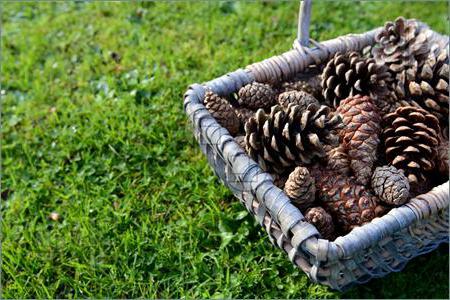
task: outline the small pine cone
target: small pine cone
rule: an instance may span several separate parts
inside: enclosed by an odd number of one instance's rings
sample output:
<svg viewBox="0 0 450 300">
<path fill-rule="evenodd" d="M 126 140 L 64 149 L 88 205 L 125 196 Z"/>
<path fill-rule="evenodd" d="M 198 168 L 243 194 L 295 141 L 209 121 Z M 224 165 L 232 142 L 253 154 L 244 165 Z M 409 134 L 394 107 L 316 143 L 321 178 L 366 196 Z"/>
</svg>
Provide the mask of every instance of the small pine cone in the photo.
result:
<svg viewBox="0 0 450 300">
<path fill-rule="evenodd" d="M 415 185 L 425 181 L 427 176 L 434 169 L 434 161 L 436 157 L 436 149 L 438 142 L 438 135 L 440 131 L 439 123 L 436 117 L 422 109 L 410 106 L 406 107 L 399 107 L 396 111 L 385 116 L 384 120 L 387 125 L 383 132 L 383 136 L 386 154 L 386 158 L 389 163 L 398 169 L 403 170 L 411 185 Z"/>
<path fill-rule="evenodd" d="M 229 104 L 227 100 L 210 91 L 206 91 L 205 98 L 204 100 L 205 106 L 211 114 L 217 121 L 220 125 L 224 127 L 229 131 L 232 136 L 236 135 L 239 131 L 239 124 L 240 126 L 239 120 L 230 104 Z"/>
<path fill-rule="evenodd" d="M 405 100 L 412 105 L 422 108 L 436 116 L 441 122 L 441 124 L 448 124 L 449 106 L 448 84 L 449 78 L 449 62 L 448 49 L 439 50 L 437 51 L 431 52 L 424 64 L 419 69 L 414 79 L 407 82 L 407 89 L 405 92 Z"/>
<path fill-rule="evenodd" d="M 449 141 L 442 138 L 440 138 L 439 143 L 437 147 L 437 168 L 440 174 L 448 177 L 449 175 Z"/>
<path fill-rule="evenodd" d="M 376 153 L 379 142 L 379 134 L 381 129 L 380 124 L 381 120 L 376 107 L 371 99 L 367 96 L 357 95 L 343 100 L 336 111 L 342 116 L 345 127 L 340 133 L 343 141 L 343 148 L 347 151 L 350 162 L 350 166 L 354 173 L 359 183 L 364 185 L 368 183 L 371 177 L 373 164 L 377 159 Z"/>
<path fill-rule="evenodd" d="M 318 76 L 314 76 L 309 78 L 305 80 L 298 80 L 282 83 L 282 87 L 285 92 L 288 91 L 302 91 L 312 95 L 317 99 L 321 98 L 321 93 L 322 89 L 320 84 L 321 82 L 321 78 L 319 74 Z"/>
<path fill-rule="evenodd" d="M 236 143 L 238 143 L 241 148 L 245 150 L 246 148 L 245 140 L 245 136 L 241 135 L 239 136 L 237 136 L 233 139 L 235 139 Z"/>
<path fill-rule="evenodd" d="M 304 110 L 309 106 L 308 105 L 313 103 L 318 105 L 319 103 L 317 99 L 312 96 L 312 95 L 302 91 L 286 91 L 288 92 L 281 93 L 278 97 L 278 103 L 285 108 L 287 108 L 289 104 L 299 105 L 303 111 Z"/>
<path fill-rule="evenodd" d="M 380 199 L 384 203 L 390 205 L 399 206 L 403 204 L 408 200 L 410 187 L 408 180 L 401 170 L 396 169 L 394 166 L 383 166 L 381 167 L 377 167 L 374 172 L 372 178 L 371 185 L 374 192 Z"/>
<path fill-rule="evenodd" d="M 315 179 L 315 183 L 318 199 L 321 205 L 333 218 L 339 231 L 345 234 L 354 228 L 366 224 L 376 217 L 382 216 L 386 212 L 386 208 L 379 203 L 377 197 L 367 190 L 364 186 L 357 184 L 354 177 L 341 176 L 332 171 L 315 168 L 310 171 L 312 175 Z"/>
<path fill-rule="evenodd" d="M 264 109 L 270 109 L 270 107 L 276 104 L 276 94 L 270 85 L 256 82 L 254 82 L 241 88 L 238 93 L 239 98 L 238 101 L 239 105 L 251 109 L 256 110 L 261 108 Z"/>
<path fill-rule="evenodd" d="M 326 212 L 323 208 L 319 207 L 314 207 L 307 210 L 305 215 L 305 219 L 311 224 L 315 226 L 321 235 L 323 239 L 330 240 L 334 240 L 336 236 L 335 231 L 335 227 L 331 215 Z"/>
<path fill-rule="evenodd" d="M 346 176 L 350 174 L 350 162 L 347 154 L 345 150 L 342 145 L 337 146 L 339 147 L 334 147 L 329 150 L 327 150 L 327 169 L 335 171 L 338 173 Z"/>
<path fill-rule="evenodd" d="M 252 117 L 256 114 L 255 113 L 254 111 L 244 107 L 240 107 L 235 109 L 235 112 L 241 123 L 243 125 Z"/>
<path fill-rule="evenodd" d="M 389 94 L 388 86 L 387 82 L 391 82 L 391 77 L 385 66 L 377 64 L 373 58 L 363 58 L 357 52 L 343 53 L 337 53 L 327 64 L 323 71 L 321 84 L 323 89 L 323 95 L 326 101 L 332 104 L 335 108 L 339 106 L 340 101 L 347 98 L 358 94 L 365 95 L 369 95 L 374 99 L 382 98 Z"/>
<path fill-rule="evenodd" d="M 290 104 L 285 111 L 281 106 L 277 105 L 272 107 L 270 114 L 266 114 L 261 108 L 245 125 L 246 139 L 247 149 L 249 154 L 264 170 L 279 173 L 285 172 L 287 168 L 298 165 L 312 163 L 315 158 L 325 157 L 324 145 L 337 145 L 339 142 L 335 132 L 343 126 L 340 117 L 333 113 L 328 106 L 309 105 L 307 109 L 302 111 L 300 106 Z"/>
<path fill-rule="evenodd" d="M 302 211 L 306 211 L 306 209 L 310 207 L 314 201 L 315 191 L 314 179 L 310 175 L 308 169 L 304 167 L 296 167 L 294 171 L 290 174 L 288 179 L 285 183 L 284 190 L 286 194 L 292 201 L 294 205 L 298 207 Z"/>
</svg>

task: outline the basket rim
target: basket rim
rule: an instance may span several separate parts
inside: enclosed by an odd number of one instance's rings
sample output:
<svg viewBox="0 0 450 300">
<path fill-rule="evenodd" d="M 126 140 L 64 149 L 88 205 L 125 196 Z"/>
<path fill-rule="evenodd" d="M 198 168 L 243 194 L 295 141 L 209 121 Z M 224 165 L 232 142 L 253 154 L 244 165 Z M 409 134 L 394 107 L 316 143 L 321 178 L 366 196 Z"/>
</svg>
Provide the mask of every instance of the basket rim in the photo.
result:
<svg viewBox="0 0 450 300">
<path fill-rule="evenodd" d="M 271 82 L 270 77 L 274 77 L 278 80 L 282 81 L 294 73 L 300 73 L 320 57 L 323 61 L 339 50 L 332 47 L 336 44 L 344 44 L 348 46 L 346 38 L 351 39 L 357 39 L 374 42 L 373 38 L 383 27 L 379 27 L 370 31 L 360 34 L 351 34 L 338 37 L 321 43 L 312 48 L 306 48 L 290 50 L 280 55 L 249 65 L 243 69 L 239 69 L 202 84 L 195 84 L 191 85 L 185 95 L 184 108 L 189 117 L 194 120 L 196 112 L 200 112 L 207 117 L 212 124 L 225 130 L 221 138 L 240 148 L 226 129 L 220 126 L 203 105 L 202 100 L 206 90 L 211 90 L 220 95 L 229 94 L 230 89 L 235 92 L 244 85 L 255 81 L 262 82 Z M 298 244 L 292 246 L 300 248 L 322 261 L 331 261 L 349 258 L 355 253 L 376 244 L 386 237 L 409 226 L 413 223 L 426 218 L 449 205 L 449 180 L 428 192 L 410 199 L 408 203 L 392 209 L 386 214 L 354 229 L 345 235 L 339 237 L 333 241 L 326 240 L 319 238 L 314 234 L 302 240 Z M 250 163 L 256 164 L 253 176 L 257 174 L 261 175 L 268 174 L 245 153 L 225 153 L 224 160 L 231 161 L 232 156 L 244 154 Z M 267 208 L 271 217 L 286 235 L 278 219 L 289 211 L 280 209 L 279 214 Z M 424 23 L 420 23 L 430 34 L 434 38 L 442 41 L 448 45 L 448 38 L 431 30 Z M 299 63 L 287 72 L 280 65 L 280 58 L 285 60 L 296 59 L 293 63 Z M 372 239 L 361 239 L 361 235 L 366 233 L 370 231 Z M 268 188 L 283 191 L 274 185 L 273 181 L 268 183 Z M 194 123 L 195 130 L 199 132 L 202 128 L 199 123 Z M 269 68 L 276 64 L 275 72 Z M 296 208 L 300 214 L 301 218 L 304 219 L 301 211 Z M 328 250 L 324 253 L 324 242 Z M 256 193 L 252 190 L 253 195 L 257 198 Z M 291 243 L 291 237 L 286 237 Z"/>
</svg>

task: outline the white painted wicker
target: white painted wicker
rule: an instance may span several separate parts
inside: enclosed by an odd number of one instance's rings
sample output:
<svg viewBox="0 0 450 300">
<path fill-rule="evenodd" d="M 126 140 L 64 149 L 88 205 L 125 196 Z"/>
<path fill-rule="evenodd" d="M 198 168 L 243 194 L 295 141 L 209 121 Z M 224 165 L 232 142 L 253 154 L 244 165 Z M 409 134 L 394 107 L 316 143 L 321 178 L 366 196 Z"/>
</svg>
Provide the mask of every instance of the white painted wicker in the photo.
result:
<svg viewBox="0 0 450 300">
<path fill-rule="evenodd" d="M 274 185 L 272 177 L 261 169 L 240 147 L 226 129 L 220 126 L 205 108 L 202 102 L 206 88 L 220 95 L 228 95 L 236 92 L 243 86 L 252 82 L 275 82 L 284 81 L 305 72 L 308 65 L 326 62 L 337 52 L 359 50 L 374 43 L 374 37 L 381 27 L 362 34 L 352 34 L 343 36 L 308 47 L 308 30 L 311 7 L 310 0 L 301 4 L 298 37 L 294 43 L 294 49 L 282 54 L 237 70 L 203 84 L 194 84 L 189 87 L 184 99 L 184 108 L 193 125 L 193 130 L 202 150 L 217 175 L 267 231 L 272 243 L 285 251 L 292 262 L 303 270 L 313 281 L 325 284 L 335 289 L 343 290 L 354 284 L 366 282 L 372 278 L 381 277 L 391 272 L 400 271 L 411 258 L 434 250 L 439 244 L 449 240 L 448 222 L 449 192 L 449 182 L 436 187 L 428 193 L 417 197 L 401 207 L 393 209 L 387 214 L 332 241 L 322 239 L 314 226 L 306 222 L 302 213 L 292 205 L 284 192 Z M 449 39 L 432 31 L 426 25 L 421 24 L 431 39 L 448 48 Z"/>
</svg>

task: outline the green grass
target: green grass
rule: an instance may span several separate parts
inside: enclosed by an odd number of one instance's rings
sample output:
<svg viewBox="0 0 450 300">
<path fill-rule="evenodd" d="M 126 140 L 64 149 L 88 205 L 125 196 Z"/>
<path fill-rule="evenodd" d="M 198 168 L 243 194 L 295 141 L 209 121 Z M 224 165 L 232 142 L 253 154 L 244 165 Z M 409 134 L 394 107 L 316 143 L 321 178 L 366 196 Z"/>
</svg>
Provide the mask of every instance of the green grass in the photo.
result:
<svg viewBox="0 0 450 300">
<path fill-rule="evenodd" d="M 93 297 L 200 298 L 223 297 L 246 298 L 340 298 L 448 298 L 448 246 L 413 261 L 403 271 L 352 289 L 343 294 L 310 282 L 301 271 L 293 267 L 285 254 L 271 245 L 263 230 L 215 177 L 192 137 L 182 106 L 182 96 L 189 83 L 206 81 L 232 70 L 288 50 L 295 36 L 298 2 L 263 2 L 85 3 L 2 3 L 2 168 L 2 290 L 4 298 L 76 298 Z M 362 2 L 316 2 L 313 7 L 312 38 L 323 41 L 349 32 L 363 32 L 401 15 L 421 19 L 437 31 L 448 34 L 447 4 L 443 2 L 414 3 Z M 61 215 L 57 222 L 49 218 L 51 211 Z M 112 52 L 120 55 L 120 61 L 111 59 Z"/>
</svg>

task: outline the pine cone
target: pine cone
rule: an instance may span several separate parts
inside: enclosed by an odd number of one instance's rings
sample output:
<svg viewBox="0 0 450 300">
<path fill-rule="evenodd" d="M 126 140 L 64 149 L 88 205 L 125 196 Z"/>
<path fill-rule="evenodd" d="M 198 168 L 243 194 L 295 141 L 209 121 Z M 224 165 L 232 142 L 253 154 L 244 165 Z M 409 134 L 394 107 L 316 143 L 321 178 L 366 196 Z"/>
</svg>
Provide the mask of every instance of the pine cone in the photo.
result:
<svg viewBox="0 0 450 300">
<path fill-rule="evenodd" d="M 255 113 L 254 111 L 244 107 L 239 107 L 241 108 L 236 108 L 235 111 L 236 114 L 241 123 L 242 124 L 244 125 L 249 119 L 255 115 Z"/>
<path fill-rule="evenodd" d="M 321 78 L 319 74 L 318 76 L 314 76 L 309 78 L 305 80 L 296 80 L 288 82 L 283 82 L 282 87 L 285 92 L 288 91 L 302 91 L 312 95 L 317 99 L 321 98 L 322 91 L 321 84 Z"/>
<path fill-rule="evenodd" d="M 204 103 L 206 107 L 211 114 L 217 121 L 219 124 L 227 129 L 231 135 L 236 135 L 239 131 L 239 120 L 235 113 L 233 109 L 230 105 L 227 100 L 208 90 L 205 95 Z"/>
<path fill-rule="evenodd" d="M 301 91 L 289 91 L 287 92 L 281 93 L 278 97 L 278 103 L 285 108 L 287 108 L 289 104 L 292 104 L 299 105 L 303 111 L 304 110 L 308 107 L 308 105 L 313 103 L 318 105 L 319 104 L 318 100 L 311 95 L 305 92 Z"/>
<path fill-rule="evenodd" d="M 378 65 L 373 58 L 363 58 L 356 52 L 344 53 L 346 54 L 337 53 L 327 64 L 323 71 L 321 84 L 323 89 L 323 95 L 326 101 L 333 104 L 334 107 L 338 107 L 341 100 L 357 94 L 366 95 L 370 95 L 373 99 L 384 98 L 389 92 L 387 84 L 391 79 L 386 67 L 382 65 Z"/>
<path fill-rule="evenodd" d="M 398 17 L 394 22 L 387 22 L 383 30 L 377 35 L 375 39 L 378 44 L 373 49 L 373 56 L 377 62 L 387 66 L 392 76 L 397 82 L 393 88 L 398 94 L 398 99 L 403 99 L 405 95 L 400 91 L 404 90 L 405 82 L 414 78 L 417 68 L 423 64 L 430 50 L 429 42 L 427 40 L 427 36 L 425 31 L 421 30 L 419 23 L 415 20 L 406 20 L 402 17 Z"/>
<path fill-rule="evenodd" d="M 449 104 L 448 88 L 449 74 L 449 63 L 448 50 L 444 49 L 436 53 L 435 52 L 431 52 L 424 64 L 419 69 L 414 79 L 408 82 L 408 88 L 406 92 L 405 99 L 412 105 L 422 108 L 436 116 L 441 122 L 441 124 L 448 124 Z"/>
<path fill-rule="evenodd" d="M 270 85 L 256 82 L 254 82 L 241 88 L 238 93 L 239 98 L 238 101 L 239 105 L 251 109 L 256 110 L 260 108 L 264 109 L 268 109 L 272 106 L 276 104 L 276 94 Z"/>
<path fill-rule="evenodd" d="M 449 175 L 449 141 L 442 138 L 439 138 L 439 143 L 437 147 L 437 168 L 440 174 L 445 176 L 448 177 Z"/>
<path fill-rule="evenodd" d="M 306 209 L 310 207 L 314 201 L 315 191 L 314 179 L 310 175 L 308 169 L 304 167 L 296 167 L 294 171 L 290 174 L 288 179 L 285 184 L 284 189 L 287 196 L 292 200 L 293 204 L 297 207 L 302 211 L 306 211 Z"/>
<path fill-rule="evenodd" d="M 387 209 L 379 204 L 377 197 L 364 188 L 365 187 L 356 183 L 355 178 L 351 177 L 341 176 L 332 171 L 315 168 L 311 172 L 315 180 L 317 196 L 321 202 L 322 206 L 333 218 L 336 223 L 337 228 L 343 233 L 347 233 L 357 226 L 360 226 L 371 221 L 371 220 L 384 214 Z"/>
<path fill-rule="evenodd" d="M 245 150 L 246 148 L 245 140 L 245 136 L 241 135 L 239 136 L 237 136 L 233 139 L 235 139 L 236 143 L 238 143 L 241 148 Z"/>
<path fill-rule="evenodd" d="M 342 116 L 345 127 L 340 133 L 343 143 L 343 148 L 347 151 L 350 162 L 350 167 L 353 171 L 359 183 L 364 185 L 368 183 L 372 174 L 372 168 L 374 163 L 377 159 L 376 152 L 379 141 L 378 136 L 381 130 L 380 125 L 381 119 L 373 102 L 368 96 L 357 95 L 343 100 L 336 111 Z"/>
<path fill-rule="evenodd" d="M 334 147 L 328 150 L 327 151 L 327 169 L 335 171 L 339 174 L 346 175 L 346 176 L 350 174 L 350 162 L 347 154 L 345 150 L 342 145 L 337 146 L 339 147 Z"/>
<path fill-rule="evenodd" d="M 438 136 L 440 129 L 437 118 L 431 114 L 419 108 L 410 106 L 408 107 L 399 107 L 396 111 L 385 116 L 385 123 L 389 125 L 383 132 L 384 141 L 387 161 L 398 169 L 403 170 L 408 179 L 411 184 L 417 184 L 426 179 L 426 175 L 433 169 L 436 155 L 436 147 L 438 143 Z"/>
<path fill-rule="evenodd" d="M 258 110 L 255 116 L 249 119 L 245 126 L 247 150 L 250 156 L 259 163 L 264 170 L 282 173 L 288 167 L 298 165 L 302 163 L 306 164 L 311 163 L 315 157 L 325 157 L 324 145 L 337 145 L 338 139 L 335 135 L 335 131 L 342 126 L 340 117 L 331 112 L 329 107 L 310 104 L 306 110 L 302 111 L 300 106 L 290 104 L 284 111 L 281 106 L 277 105 L 272 107 L 270 114 L 265 114 L 262 109 Z"/>
<path fill-rule="evenodd" d="M 305 219 L 311 224 L 315 226 L 321 235 L 323 239 L 330 240 L 334 240 L 336 236 L 335 233 L 335 229 L 332 217 L 323 208 L 319 207 L 314 207 L 307 210 L 305 215 Z"/>
<path fill-rule="evenodd" d="M 380 199 L 384 203 L 390 205 L 399 206 L 403 204 L 408 200 L 410 188 L 408 180 L 401 170 L 399 170 L 392 166 L 383 166 L 376 168 L 372 177 L 371 185 L 374 192 Z"/>
</svg>

